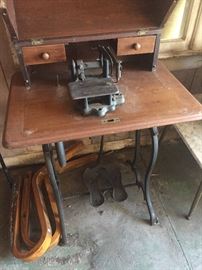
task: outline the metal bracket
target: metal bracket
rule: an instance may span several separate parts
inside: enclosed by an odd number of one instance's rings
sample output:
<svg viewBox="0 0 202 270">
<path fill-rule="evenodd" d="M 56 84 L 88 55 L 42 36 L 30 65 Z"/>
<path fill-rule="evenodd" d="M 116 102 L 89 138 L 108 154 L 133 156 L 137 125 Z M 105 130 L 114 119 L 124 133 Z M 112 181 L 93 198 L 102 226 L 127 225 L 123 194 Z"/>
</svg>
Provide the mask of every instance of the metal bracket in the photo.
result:
<svg viewBox="0 0 202 270">
<path fill-rule="evenodd" d="M 29 90 L 31 87 L 31 81 L 29 71 L 27 66 L 25 65 L 23 55 L 22 49 L 16 42 L 15 47 L 16 51 L 20 66 L 24 81 L 25 85 L 25 87 Z"/>
<path fill-rule="evenodd" d="M 44 40 L 42 39 L 32 39 L 31 42 L 32 45 L 35 46 L 41 45 L 44 44 Z"/>
<path fill-rule="evenodd" d="M 12 41 L 15 43 L 18 39 L 17 35 L 13 26 L 8 15 L 7 10 L 6 8 L 2 8 L 0 9 L 1 13 L 1 14 L 6 25 L 10 34 Z"/>
</svg>

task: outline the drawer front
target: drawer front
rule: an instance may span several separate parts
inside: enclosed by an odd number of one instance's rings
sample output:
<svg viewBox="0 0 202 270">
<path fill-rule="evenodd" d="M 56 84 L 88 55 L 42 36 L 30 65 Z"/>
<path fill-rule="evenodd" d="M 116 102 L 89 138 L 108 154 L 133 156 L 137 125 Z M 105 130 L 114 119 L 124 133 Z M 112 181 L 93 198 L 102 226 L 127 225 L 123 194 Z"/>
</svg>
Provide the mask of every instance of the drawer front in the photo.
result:
<svg viewBox="0 0 202 270">
<path fill-rule="evenodd" d="M 64 44 L 58 44 L 56 45 L 47 45 L 31 47 L 23 47 L 22 50 L 24 58 L 25 65 L 31 65 L 46 64 L 51 63 L 62 62 L 66 60 L 66 55 L 65 48 Z"/>
<path fill-rule="evenodd" d="M 118 39 L 117 50 L 117 54 L 118 56 L 129 55 L 144 54 L 149 53 L 153 53 L 154 51 L 155 46 L 156 36 L 146 36 L 142 37 L 138 37 L 122 38 Z"/>
</svg>

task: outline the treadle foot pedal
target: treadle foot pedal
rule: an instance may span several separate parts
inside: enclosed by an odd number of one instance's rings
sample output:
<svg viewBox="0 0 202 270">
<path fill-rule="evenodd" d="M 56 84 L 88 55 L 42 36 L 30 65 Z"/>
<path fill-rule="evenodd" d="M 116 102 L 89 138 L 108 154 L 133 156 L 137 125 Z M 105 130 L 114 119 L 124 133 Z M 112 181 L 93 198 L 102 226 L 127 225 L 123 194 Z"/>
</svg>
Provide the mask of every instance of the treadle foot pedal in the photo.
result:
<svg viewBox="0 0 202 270">
<path fill-rule="evenodd" d="M 116 201 L 120 202 L 126 200 L 128 196 L 122 183 L 121 174 L 119 167 L 120 166 L 118 166 L 114 164 L 103 164 L 105 165 L 100 165 L 100 176 L 106 179 L 113 189 L 113 199 Z"/>
<path fill-rule="evenodd" d="M 105 164 L 101 164 L 97 166 L 92 168 L 88 168 L 84 171 L 83 175 L 83 179 L 86 186 L 87 187 L 90 194 L 90 201 L 91 205 L 96 207 L 101 205 L 104 201 L 104 198 L 100 189 L 101 185 L 101 181 L 103 183 L 109 183 L 109 187 L 113 189 L 113 199 L 116 201 L 120 202 L 126 200 L 128 196 L 123 185 L 122 184 L 121 177 L 121 173 L 118 166 L 109 164 L 109 165 Z"/>
<path fill-rule="evenodd" d="M 99 191 L 99 186 L 98 179 L 99 175 L 97 169 L 98 168 L 90 169 L 92 168 L 88 168 L 84 171 L 83 175 L 83 179 L 86 186 L 90 194 L 90 204 L 95 207 L 97 207 L 104 203 L 104 198 L 100 190 Z"/>
</svg>

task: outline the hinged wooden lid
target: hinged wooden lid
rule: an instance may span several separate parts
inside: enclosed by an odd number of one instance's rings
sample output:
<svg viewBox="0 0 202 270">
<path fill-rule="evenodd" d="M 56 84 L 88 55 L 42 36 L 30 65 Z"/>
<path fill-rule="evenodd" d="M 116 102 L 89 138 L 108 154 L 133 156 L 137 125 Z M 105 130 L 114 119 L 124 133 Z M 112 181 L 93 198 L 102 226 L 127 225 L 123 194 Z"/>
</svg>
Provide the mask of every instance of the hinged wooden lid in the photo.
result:
<svg viewBox="0 0 202 270">
<path fill-rule="evenodd" d="M 140 30 L 155 30 L 161 28 L 164 21 L 169 11 L 177 1 L 173 0 L 84 0 L 31 0 L 27 1 L 23 0 L 7 0 L 7 7 L 9 16 L 19 40 L 44 39 L 52 39 L 64 37 L 84 37 L 98 35 L 126 33 Z"/>
</svg>

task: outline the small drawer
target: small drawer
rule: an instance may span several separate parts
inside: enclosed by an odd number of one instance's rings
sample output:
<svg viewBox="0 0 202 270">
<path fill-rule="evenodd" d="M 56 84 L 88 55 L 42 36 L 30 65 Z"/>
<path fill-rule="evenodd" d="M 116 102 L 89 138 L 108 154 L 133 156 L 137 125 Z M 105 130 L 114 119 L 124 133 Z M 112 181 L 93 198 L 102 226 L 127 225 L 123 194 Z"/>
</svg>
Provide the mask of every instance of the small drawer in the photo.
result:
<svg viewBox="0 0 202 270">
<path fill-rule="evenodd" d="M 53 63 L 66 61 L 66 55 L 65 48 L 64 44 L 58 44 L 56 45 L 47 45 L 31 47 L 23 47 L 22 49 L 24 60 L 25 65 L 33 65 Z"/>
<path fill-rule="evenodd" d="M 129 55 L 144 54 L 149 53 L 153 53 L 154 51 L 155 46 L 156 36 L 145 36 L 141 37 L 137 37 L 123 38 L 118 39 L 117 50 L 117 54 L 118 56 Z"/>
</svg>

